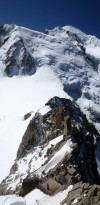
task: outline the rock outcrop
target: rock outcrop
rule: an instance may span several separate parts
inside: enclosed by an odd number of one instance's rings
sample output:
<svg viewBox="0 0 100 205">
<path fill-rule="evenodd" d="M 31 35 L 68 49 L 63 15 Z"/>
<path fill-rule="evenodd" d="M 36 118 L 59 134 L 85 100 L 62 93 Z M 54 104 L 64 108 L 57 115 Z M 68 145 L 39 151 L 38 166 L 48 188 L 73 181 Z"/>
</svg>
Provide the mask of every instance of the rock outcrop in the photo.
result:
<svg viewBox="0 0 100 205">
<path fill-rule="evenodd" d="M 18 27 L 15 25 L 9 25 L 5 24 L 0 27 L 0 47 L 1 47 L 5 44 L 6 48 L 7 46 L 7 51 L 3 59 L 3 63 L 5 64 L 5 68 L 4 72 L 5 72 L 7 76 L 11 77 L 15 75 L 33 75 L 36 71 L 35 59 L 34 58 L 29 51 L 29 50 L 24 43 L 23 39 L 19 34 L 17 30 L 18 30 Z"/>
<path fill-rule="evenodd" d="M 23 75 L 27 74 L 30 75 L 34 74 L 36 71 L 35 61 L 26 48 L 22 39 L 20 38 L 18 38 L 15 42 L 9 49 L 7 52 L 5 59 L 6 68 L 5 69 L 5 73 L 10 77 L 14 76 L 15 75 L 20 75 L 24 74 Z"/>
<path fill-rule="evenodd" d="M 27 151 L 31 149 L 29 148 L 35 147 L 48 141 L 62 134 L 63 132 L 62 124 L 60 127 L 62 129 L 57 129 L 56 126 L 55 120 L 57 109 L 54 109 L 52 110 L 43 116 L 38 112 L 39 113 L 36 113 L 34 117 L 30 122 L 24 135 L 22 139 L 22 141 L 17 152 L 17 159 L 18 159 L 25 156 L 26 153 L 27 155 Z"/>
<path fill-rule="evenodd" d="M 61 205 L 70 205 L 74 204 L 79 205 L 100 205 L 100 186 L 95 185 L 91 185 L 87 183 L 83 183 L 82 181 L 80 182 L 75 184 L 72 189 L 68 194 L 68 195 L 61 203 Z"/>
</svg>

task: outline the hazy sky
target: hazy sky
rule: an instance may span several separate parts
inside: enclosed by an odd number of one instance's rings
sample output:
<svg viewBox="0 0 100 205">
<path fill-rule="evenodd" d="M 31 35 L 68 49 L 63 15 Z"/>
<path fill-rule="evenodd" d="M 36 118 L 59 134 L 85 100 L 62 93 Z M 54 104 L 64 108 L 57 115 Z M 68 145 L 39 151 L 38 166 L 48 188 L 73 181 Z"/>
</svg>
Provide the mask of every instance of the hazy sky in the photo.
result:
<svg viewBox="0 0 100 205">
<path fill-rule="evenodd" d="M 0 0 L 0 25 L 7 23 L 17 24 L 18 25 L 23 26 L 40 31 L 42 31 L 46 28 L 51 29 L 57 26 L 60 26 L 71 25 L 76 27 L 88 34 L 95 35 L 100 38 L 100 0 Z"/>
</svg>

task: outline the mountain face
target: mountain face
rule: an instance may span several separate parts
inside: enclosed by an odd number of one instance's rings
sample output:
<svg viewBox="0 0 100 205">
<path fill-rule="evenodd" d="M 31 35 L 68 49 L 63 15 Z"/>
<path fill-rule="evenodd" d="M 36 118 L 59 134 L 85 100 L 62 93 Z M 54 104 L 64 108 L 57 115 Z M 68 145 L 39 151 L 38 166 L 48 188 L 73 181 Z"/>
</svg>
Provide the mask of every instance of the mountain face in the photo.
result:
<svg viewBox="0 0 100 205">
<path fill-rule="evenodd" d="M 1 72 L 10 77 L 17 75 L 31 75 L 45 66 L 50 67 L 62 84 L 66 93 L 76 101 L 79 105 L 82 104 L 81 108 L 85 113 L 89 119 L 95 123 L 98 128 L 100 123 L 99 115 L 100 113 L 98 112 L 99 108 L 100 94 L 99 96 L 100 82 L 99 74 L 100 68 L 100 56 L 99 52 L 100 46 L 100 41 L 93 36 L 89 36 L 74 28 L 67 26 L 62 28 L 58 27 L 51 31 L 45 30 L 47 31 L 43 32 L 48 34 L 45 34 L 34 31 L 29 30 L 25 28 L 12 25 L 4 25 L 0 27 L 0 60 L 2 64 Z"/>
<path fill-rule="evenodd" d="M 79 30 L 71 26 L 57 27 L 52 30 L 46 30 L 42 33 L 14 25 L 8 25 L 6 24 L 0 27 L 0 88 L 1 94 L 0 117 L 0 139 L 1 143 L 0 148 L 0 165 L 1 169 L 0 178 L 0 195 L 11 194 L 17 194 L 25 198 L 26 202 L 19 198 L 20 204 L 25 205 L 32 203 L 28 201 L 30 196 L 34 198 L 35 191 L 41 198 L 45 197 L 45 201 L 42 200 L 42 203 L 47 205 L 52 204 L 48 195 L 52 195 L 53 203 L 57 204 L 98 204 L 99 205 L 100 179 L 100 139 L 99 135 L 100 131 L 100 58 L 100 40 L 93 36 L 87 35 Z M 64 128 L 64 124 L 63 120 L 59 118 L 61 109 L 66 106 L 72 113 L 72 120 L 73 124 L 71 132 L 67 139 L 63 138 Z M 33 204 L 39 203 L 39 197 Z M 4 202 L 7 198 L 1 198 L 0 200 Z M 84 197 L 81 197 L 83 189 Z M 58 197 L 59 201 L 57 202 Z"/>
<path fill-rule="evenodd" d="M 9 47 L 8 48 L 5 53 L 3 59 L 3 63 L 5 64 L 5 68 L 4 72 L 8 75 L 7 76 L 11 77 L 15 75 L 22 74 L 26 74 L 28 73 L 30 75 L 34 74 L 36 70 L 35 65 L 34 59 L 31 55 L 29 51 L 27 49 L 24 43 L 23 39 L 20 34 L 19 34 L 17 30 L 17 26 L 11 25 L 5 25 L 0 27 L 0 42 L 1 52 L 2 54 L 2 49 L 5 50 L 5 47 Z"/>
<path fill-rule="evenodd" d="M 20 183 L 27 173 L 27 177 L 31 178 L 30 176 L 32 175 L 37 177 L 37 174 L 39 174 L 40 188 L 41 186 L 41 180 L 42 174 L 44 174 L 44 178 L 49 179 L 52 174 L 56 176 L 66 176 L 68 184 L 76 182 L 83 181 L 92 184 L 99 184 L 99 175 L 97 170 L 97 166 L 95 156 L 95 152 L 94 137 L 96 138 L 98 135 L 98 133 L 93 125 L 88 122 L 85 115 L 81 113 L 79 107 L 67 99 L 56 97 L 47 102 L 46 106 L 49 105 L 51 110 L 44 115 L 40 113 L 36 113 L 32 120 L 31 120 L 23 137 L 21 143 L 17 152 L 16 162 L 12 167 L 10 171 L 10 175 L 5 179 L 1 185 L 1 189 L 5 194 L 5 186 L 6 188 L 7 194 L 11 193 L 15 193 L 17 190 L 18 195 L 20 190 L 22 196 L 26 194 L 25 190 L 21 190 L 21 183 Z M 61 136 L 60 140 L 59 144 L 59 138 L 63 133 L 63 122 L 62 120 L 59 126 L 59 129 L 57 129 L 57 112 L 61 112 L 60 111 L 61 106 L 65 106 L 67 104 L 69 107 L 69 109 L 72 109 L 73 115 L 73 119 L 75 122 L 75 126 L 73 127 L 71 135 L 66 143 Z M 60 159 L 59 163 L 53 168 L 53 157 L 55 157 L 55 152 L 60 151 L 66 146 L 66 154 L 62 160 Z M 44 163 L 41 169 L 41 162 L 37 170 L 37 165 L 38 161 L 42 161 L 43 159 Z M 58 143 L 54 147 L 53 141 L 58 138 Z M 51 148 L 48 144 L 52 141 Z M 20 170 L 22 166 L 26 168 L 25 169 Z M 68 149 L 67 146 L 70 146 L 70 153 Z M 49 168 L 50 164 L 50 160 L 52 169 Z M 26 161 L 28 166 L 29 167 L 25 167 Z M 14 187 L 15 182 L 18 188 Z M 16 181 L 13 181 L 15 177 Z M 65 184 L 63 181 L 61 184 Z M 62 173 L 63 170 L 63 175 Z M 57 163 L 57 159 L 56 162 Z"/>
</svg>

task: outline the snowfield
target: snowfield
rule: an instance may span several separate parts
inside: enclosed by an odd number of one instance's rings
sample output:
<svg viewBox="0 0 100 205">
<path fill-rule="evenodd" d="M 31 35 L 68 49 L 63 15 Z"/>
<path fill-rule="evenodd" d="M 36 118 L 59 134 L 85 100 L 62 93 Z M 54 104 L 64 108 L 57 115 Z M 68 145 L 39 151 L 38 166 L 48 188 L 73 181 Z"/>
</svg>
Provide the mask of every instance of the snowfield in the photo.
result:
<svg viewBox="0 0 100 205">
<path fill-rule="evenodd" d="M 0 196 L 0 205 L 27 205 L 25 199 L 21 198 L 23 197 L 18 197 L 15 195 L 7 195 L 5 196 Z"/>
<path fill-rule="evenodd" d="M 56 77 L 50 68 L 46 67 L 49 69 L 49 73 L 46 73 L 46 68 L 41 68 L 34 76 L 16 77 L 11 78 L 5 77 L 1 78 L 0 81 L 0 135 L 0 168 L 1 166 L 0 173 L 0 181 L 1 181 L 7 176 L 12 165 L 13 164 L 16 157 L 17 150 L 21 141 L 23 135 L 29 123 L 30 119 L 34 116 L 35 112 L 45 105 L 46 102 L 52 97 L 56 95 L 60 97 L 67 97 L 67 95 L 63 90 L 63 88 L 60 82 Z M 24 121 L 24 115 L 32 111 L 32 116 L 28 119 Z M 39 112 L 44 112 L 42 108 Z"/>
</svg>

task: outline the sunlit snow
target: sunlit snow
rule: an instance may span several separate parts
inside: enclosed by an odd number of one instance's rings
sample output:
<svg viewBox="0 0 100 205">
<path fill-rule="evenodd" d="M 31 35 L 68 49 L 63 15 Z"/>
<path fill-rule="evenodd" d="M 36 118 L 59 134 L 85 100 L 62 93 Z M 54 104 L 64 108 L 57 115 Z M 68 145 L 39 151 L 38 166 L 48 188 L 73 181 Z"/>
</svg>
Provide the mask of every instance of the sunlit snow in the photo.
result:
<svg viewBox="0 0 100 205">
<path fill-rule="evenodd" d="M 51 204 L 59 205 L 61 204 L 61 200 L 62 202 L 63 200 L 67 195 L 68 193 L 72 188 L 74 186 L 70 185 L 67 189 L 63 191 L 58 193 L 58 194 L 53 195 L 55 196 L 48 196 L 44 194 L 39 190 L 38 189 L 34 190 L 27 195 L 25 197 L 26 201 L 26 205 L 35 205 L 39 204 L 40 201 L 41 205 L 53 205 Z"/>
<path fill-rule="evenodd" d="M 33 116 L 36 111 L 40 108 L 44 106 L 47 101 L 52 97 L 56 95 L 60 97 L 66 97 L 67 95 L 63 90 L 62 86 L 60 82 L 56 77 L 52 71 L 49 66 L 47 67 L 43 67 L 39 70 L 37 72 L 34 76 L 26 77 L 14 77 L 12 78 L 4 77 L 0 79 L 0 133 L 0 168 L 0 181 L 5 177 L 7 176 L 16 156 L 16 153 L 19 145 L 21 141 L 23 135 L 29 122 L 32 117 L 27 120 L 25 122 L 24 119 L 24 115 L 28 113 L 29 112 L 33 112 L 32 116 Z M 50 70 L 47 72 L 46 68 Z"/>
</svg>

